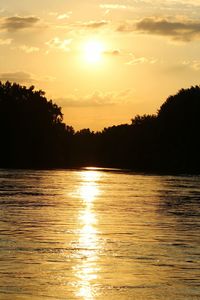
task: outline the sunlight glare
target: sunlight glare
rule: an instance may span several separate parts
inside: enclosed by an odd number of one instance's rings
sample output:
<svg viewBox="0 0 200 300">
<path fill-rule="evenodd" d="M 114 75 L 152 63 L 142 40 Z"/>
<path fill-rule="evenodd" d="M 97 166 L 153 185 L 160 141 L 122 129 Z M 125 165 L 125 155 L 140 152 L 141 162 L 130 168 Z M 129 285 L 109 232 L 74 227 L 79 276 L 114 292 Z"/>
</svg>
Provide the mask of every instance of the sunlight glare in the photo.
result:
<svg viewBox="0 0 200 300">
<path fill-rule="evenodd" d="M 85 224 L 85 225 L 89 225 L 97 223 L 96 222 L 96 218 L 94 214 L 95 213 L 93 213 L 88 209 L 89 210 L 86 210 L 82 213 L 84 214 L 81 214 L 79 219 L 81 219 L 79 220 Z"/>
<path fill-rule="evenodd" d="M 80 195 L 83 200 L 87 203 L 89 203 L 91 202 L 99 195 L 100 191 L 99 192 L 97 181 L 99 180 L 100 174 L 99 172 L 95 171 L 84 171 L 82 174 L 83 184 L 80 188 Z"/>
<path fill-rule="evenodd" d="M 91 170 L 89 171 L 84 171 L 82 175 L 83 180 L 89 182 L 93 183 L 97 181 L 98 180 L 100 176 L 100 172 L 95 171 Z"/>
<path fill-rule="evenodd" d="M 73 269 L 74 274 L 77 279 L 76 283 L 77 289 L 75 292 L 75 296 L 80 298 L 84 300 L 94 300 L 96 292 L 95 284 L 99 274 L 100 270 L 98 263 L 98 253 L 102 246 L 99 242 L 98 232 L 97 230 L 98 222 L 97 217 L 95 211 L 95 201 L 97 197 L 100 193 L 99 184 L 99 180 L 101 176 L 101 172 L 93 170 L 88 170 L 80 172 L 81 178 L 81 185 L 80 185 L 77 193 L 82 202 L 82 204 L 78 218 L 79 230 L 79 236 L 77 246 L 81 259 Z"/>
<path fill-rule="evenodd" d="M 93 185 L 85 185 L 80 188 L 80 194 L 82 199 L 86 201 L 84 202 L 90 202 L 94 200 L 99 193 L 99 191 L 97 187 Z"/>
<path fill-rule="evenodd" d="M 84 46 L 84 52 L 86 61 L 90 63 L 96 63 L 100 61 L 101 60 L 104 49 L 103 43 L 99 42 L 101 41 L 93 40 L 91 40 L 87 42 L 86 43 Z"/>
<path fill-rule="evenodd" d="M 93 299 L 93 297 L 91 287 L 90 285 L 85 285 L 83 286 L 82 286 L 77 294 L 77 296 L 81 297 L 86 300 L 89 299 Z"/>
</svg>

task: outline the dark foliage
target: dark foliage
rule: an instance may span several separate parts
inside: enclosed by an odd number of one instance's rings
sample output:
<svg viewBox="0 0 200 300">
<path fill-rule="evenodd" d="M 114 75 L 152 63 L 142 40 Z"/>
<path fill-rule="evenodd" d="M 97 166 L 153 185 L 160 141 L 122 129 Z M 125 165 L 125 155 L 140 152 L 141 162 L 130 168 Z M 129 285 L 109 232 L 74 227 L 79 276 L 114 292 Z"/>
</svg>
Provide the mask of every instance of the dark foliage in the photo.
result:
<svg viewBox="0 0 200 300">
<path fill-rule="evenodd" d="M 0 167 L 36 168 L 60 166 L 65 165 L 66 159 L 66 135 L 65 124 L 62 123 L 63 116 L 59 107 L 51 101 L 47 101 L 43 91 L 34 91 L 34 87 L 27 88 L 14 83 L 7 82 L 4 84 L 0 82 L 0 136 L 1 140 L 0 157 Z"/>
<path fill-rule="evenodd" d="M 174 96 L 170 96 L 162 106 L 158 112 L 159 136 L 159 140 L 160 152 L 162 156 L 160 160 L 160 167 L 171 170 L 172 169 L 187 172 L 200 172 L 200 139 L 199 135 L 200 129 L 200 86 L 196 86 L 189 89 L 182 89 Z"/>
<path fill-rule="evenodd" d="M 74 148 L 74 161 L 77 161 L 77 165 L 86 165 L 90 164 L 108 167 L 117 167 L 126 168 L 143 171 L 189 173 L 200 173 L 200 140 L 199 136 L 200 128 L 200 87 L 196 86 L 189 89 L 182 89 L 175 95 L 168 98 L 161 107 L 156 115 L 150 115 L 136 116 L 130 125 L 127 124 L 105 128 L 102 132 L 94 133 L 87 130 L 83 130 L 75 135 L 76 144 Z"/>
<path fill-rule="evenodd" d="M 84 166 L 98 166 L 127 168 L 140 171 L 200 173 L 200 140 L 199 136 L 200 126 L 200 86 L 180 90 L 177 94 L 168 98 L 160 108 L 157 115 L 150 115 L 136 116 L 130 125 L 126 124 L 106 128 L 101 132 L 95 132 L 85 129 L 75 132 L 73 128 L 64 124 L 61 108 L 52 102 L 47 100 L 43 91 L 35 91 L 33 87 L 28 88 L 7 82 L 4 84 L 0 82 L 0 135 L 1 139 L 0 158 L 0 167 L 25 168 L 79 167 Z"/>
</svg>

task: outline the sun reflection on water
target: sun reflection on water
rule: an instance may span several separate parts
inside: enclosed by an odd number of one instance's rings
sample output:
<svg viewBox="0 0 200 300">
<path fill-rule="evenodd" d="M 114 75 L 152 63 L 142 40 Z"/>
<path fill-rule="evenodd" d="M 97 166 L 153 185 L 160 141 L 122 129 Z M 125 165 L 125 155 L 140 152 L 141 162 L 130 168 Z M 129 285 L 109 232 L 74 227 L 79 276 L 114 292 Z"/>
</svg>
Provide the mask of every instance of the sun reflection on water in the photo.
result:
<svg viewBox="0 0 200 300">
<path fill-rule="evenodd" d="M 100 172 L 93 170 L 86 170 L 88 171 L 83 171 L 82 173 L 82 177 L 83 181 L 87 181 L 91 183 L 94 183 L 98 181 L 101 175 L 100 176 Z"/>
<path fill-rule="evenodd" d="M 97 227 L 98 223 L 97 217 L 94 210 L 94 204 L 96 200 L 100 193 L 98 182 L 100 177 L 100 172 L 89 170 L 81 173 L 81 185 L 79 188 L 78 194 L 82 202 L 83 200 L 83 206 L 78 217 L 79 231 L 79 237 L 77 247 L 79 250 L 79 258 L 78 264 L 75 265 L 74 270 L 76 278 L 78 278 L 77 286 L 77 290 L 75 293 L 77 297 L 85 300 L 94 299 L 95 293 L 95 283 L 98 276 L 99 268 L 97 263 L 98 259 L 98 255 L 99 247 Z"/>
<path fill-rule="evenodd" d="M 88 210 L 85 210 L 80 214 L 79 219 L 81 223 L 81 224 L 85 224 L 85 226 L 89 225 L 94 224 L 97 222 L 96 217 L 96 215 L 92 212 L 91 211 L 89 207 Z"/>
<path fill-rule="evenodd" d="M 81 198 L 87 202 L 89 202 L 93 201 L 96 196 L 97 196 L 99 191 L 98 190 L 96 186 L 94 185 L 89 184 L 91 183 L 87 183 L 81 187 L 80 190 L 80 194 Z"/>
<path fill-rule="evenodd" d="M 96 171 L 85 171 L 81 174 L 82 176 L 82 184 L 79 189 L 79 192 L 81 199 L 85 201 L 86 203 L 94 201 L 97 196 L 99 195 L 98 182 L 100 175 L 100 173 Z"/>
</svg>

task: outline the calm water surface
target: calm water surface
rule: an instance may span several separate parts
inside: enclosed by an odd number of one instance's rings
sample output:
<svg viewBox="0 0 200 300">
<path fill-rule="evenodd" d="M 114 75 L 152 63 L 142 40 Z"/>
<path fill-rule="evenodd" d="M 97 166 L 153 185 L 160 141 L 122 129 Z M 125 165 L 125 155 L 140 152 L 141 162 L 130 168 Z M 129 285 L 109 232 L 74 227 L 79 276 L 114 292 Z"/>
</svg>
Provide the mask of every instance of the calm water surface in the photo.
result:
<svg viewBox="0 0 200 300">
<path fill-rule="evenodd" d="M 107 299 L 111 300 L 126 299 L 146 300 L 151 299 L 168 299 L 172 300 L 185 299 L 200 299 L 200 176 L 151 176 L 109 171 L 87 169 L 80 171 L 40 171 L 0 170 L 0 300 L 7 300 L 84 299 Z"/>
</svg>

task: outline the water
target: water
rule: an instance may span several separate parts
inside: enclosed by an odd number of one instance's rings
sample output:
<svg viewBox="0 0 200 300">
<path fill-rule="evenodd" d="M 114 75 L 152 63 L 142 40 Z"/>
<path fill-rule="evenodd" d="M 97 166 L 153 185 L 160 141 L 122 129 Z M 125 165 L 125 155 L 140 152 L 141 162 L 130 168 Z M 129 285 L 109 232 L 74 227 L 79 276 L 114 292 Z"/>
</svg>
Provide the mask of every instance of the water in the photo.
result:
<svg viewBox="0 0 200 300">
<path fill-rule="evenodd" d="M 163 299 L 177 300 L 182 299 L 200 299 L 200 212 L 199 208 L 200 198 L 200 177 L 185 176 L 149 176 L 113 171 L 93 170 L 89 169 L 80 171 L 42 171 L 0 170 L 0 299 L 7 300 L 84 299 L 107 299 L 111 300 L 124 299 L 148 300 Z"/>
</svg>

